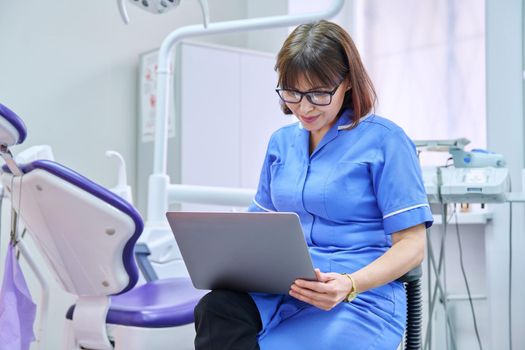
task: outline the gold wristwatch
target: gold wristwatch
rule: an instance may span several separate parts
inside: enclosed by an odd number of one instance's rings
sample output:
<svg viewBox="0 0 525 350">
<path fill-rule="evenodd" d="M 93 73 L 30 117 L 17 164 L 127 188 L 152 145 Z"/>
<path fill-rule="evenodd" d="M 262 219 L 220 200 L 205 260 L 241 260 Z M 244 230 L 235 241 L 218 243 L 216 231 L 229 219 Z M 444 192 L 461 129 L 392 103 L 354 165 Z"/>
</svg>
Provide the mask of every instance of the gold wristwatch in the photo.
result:
<svg viewBox="0 0 525 350">
<path fill-rule="evenodd" d="M 349 278 L 352 284 L 352 288 L 348 294 L 343 301 L 346 302 L 350 302 L 354 300 L 357 296 L 359 293 L 357 287 L 354 280 L 351 276 L 350 274 L 344 273 L 342 274 Z"/>
</svg>

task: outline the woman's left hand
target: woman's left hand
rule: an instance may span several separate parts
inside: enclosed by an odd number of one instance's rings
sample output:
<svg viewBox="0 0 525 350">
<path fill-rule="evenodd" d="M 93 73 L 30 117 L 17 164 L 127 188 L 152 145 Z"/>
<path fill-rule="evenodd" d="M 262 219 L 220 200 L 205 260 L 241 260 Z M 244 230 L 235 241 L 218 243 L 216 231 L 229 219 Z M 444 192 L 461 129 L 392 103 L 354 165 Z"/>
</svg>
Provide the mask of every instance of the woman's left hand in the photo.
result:
<svg viewBox="0 0 525 350">
<path fill-rule="evenodd" d="M 348 277 L 338 273 L 322 273 L 319 269 L 315 269 L 317 281 L 312 281 L 300 279 L 296 280 L 292 285 L 289 294 L 293 297 L 297 299 L 310 304 L 324 310 L 328 311 L 344 300 L 352 288 L 352 283 Z"/>
</svg>

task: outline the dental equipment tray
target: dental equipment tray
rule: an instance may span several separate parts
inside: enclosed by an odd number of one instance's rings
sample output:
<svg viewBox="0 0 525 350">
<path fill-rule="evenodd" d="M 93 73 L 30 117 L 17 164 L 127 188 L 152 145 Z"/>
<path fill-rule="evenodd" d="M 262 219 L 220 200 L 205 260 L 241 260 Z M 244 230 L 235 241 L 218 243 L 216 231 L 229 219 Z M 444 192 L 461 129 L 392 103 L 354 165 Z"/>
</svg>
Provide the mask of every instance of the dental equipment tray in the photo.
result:
<svg viewBox="0 0 525 350">
<path fill-rule="evenodd" d="M 299 278 L 311 280 L 316 279 L 314 270 L 298 217 L 295 213 L 241 213 L 219 212 L 168 212 L 166 215 L 195 289 L 215 289 L 222 288 L 247 292 L 262 292 L 287 295 L 294 280 Z"/>
</svg>

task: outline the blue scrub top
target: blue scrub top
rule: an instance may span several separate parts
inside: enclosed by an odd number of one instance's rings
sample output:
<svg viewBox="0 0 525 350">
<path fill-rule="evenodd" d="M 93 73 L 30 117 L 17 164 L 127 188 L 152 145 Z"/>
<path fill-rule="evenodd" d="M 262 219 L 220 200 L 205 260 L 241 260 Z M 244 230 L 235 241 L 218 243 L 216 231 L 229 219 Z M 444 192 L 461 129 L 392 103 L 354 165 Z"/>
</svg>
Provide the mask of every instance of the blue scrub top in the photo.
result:
<svg viewBox="0 0 525 350">
<path fill-rule="evenodd" d="M 311 154 L 309 154 L 309 132 L 298 123 L 281 128 L 272 135 L 263 164 L 258 189 L 249 211 L 270 211 L 293 212 L 298 213 L 314 266 L 325 272 L 351 273 L 367 265 L 385 253 L 392 246 L 390 234 L 423 223 L 428 227 L 432 225 L 432 217 L 427 200 L 415 147 L 400 127 L 388 120 L 375 115 L 364 116 L 356 128 L 345 130 L 351 123 L 351 111 L 345 110 Z M 393 349 L 399 344 L 404 329 L 406 306 L 405 293 L 401 283 L 394 282 L 363 293 L 351 303 L 341 303 L 329 312 L 321 310 L 288 296 L 252 293 L 261 315 L 263 327 L 258 339 L 261 349 Z"/>
</svg>

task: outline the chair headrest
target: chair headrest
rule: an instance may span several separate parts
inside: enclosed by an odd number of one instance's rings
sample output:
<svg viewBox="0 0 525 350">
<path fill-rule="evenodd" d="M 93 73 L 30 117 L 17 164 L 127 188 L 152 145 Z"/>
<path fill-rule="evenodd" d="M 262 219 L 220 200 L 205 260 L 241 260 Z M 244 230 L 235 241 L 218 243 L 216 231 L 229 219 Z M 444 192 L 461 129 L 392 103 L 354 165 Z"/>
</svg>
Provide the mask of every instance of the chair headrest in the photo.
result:
<svg viewBox="0 0 525 350">
<path fill-rule="evenodd" d="M 18 115 L 8 108 L 2 104 L 0 104 L 0 144 L 4 145 L 9 146 L 22 143 L 26 138 L 27 134 L 27 130 L 25 125 L 22 119 Z"/>
</svg>

